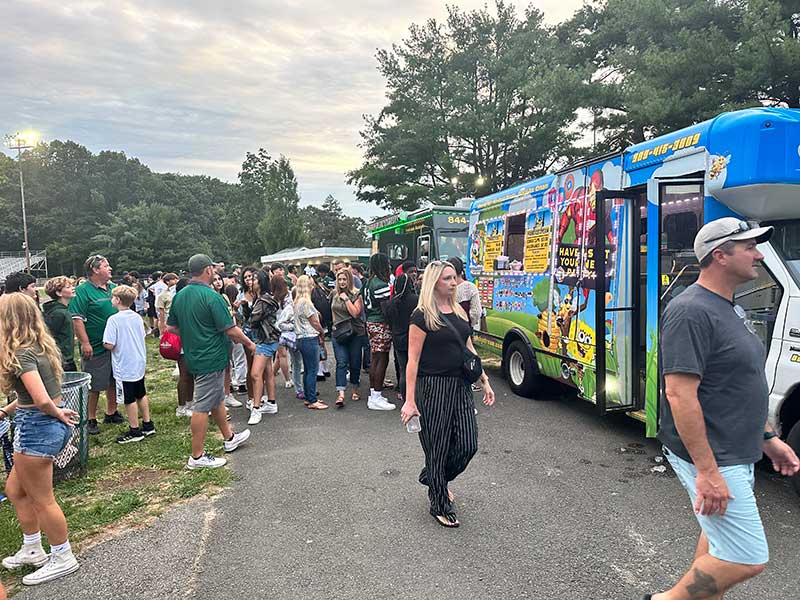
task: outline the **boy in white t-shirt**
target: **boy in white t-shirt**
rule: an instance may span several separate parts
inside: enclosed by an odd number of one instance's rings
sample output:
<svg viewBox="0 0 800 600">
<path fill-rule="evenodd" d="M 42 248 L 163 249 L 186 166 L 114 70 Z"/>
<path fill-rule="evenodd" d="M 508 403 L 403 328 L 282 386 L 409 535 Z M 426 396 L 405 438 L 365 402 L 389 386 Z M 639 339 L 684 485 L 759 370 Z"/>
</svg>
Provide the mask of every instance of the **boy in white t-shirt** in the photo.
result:
<svg viewBox="0 0 800 600">
<path fill-rule="evenodd" d="M 146 364 L 145 327 L 141 317 L 131 309 L 138 293 L 131 286 L 119 285 L 112 290 L 112 305 L 119 311 L 108 319 L 103 338 L 104 347 L 111 352 L 112 370 L 116 385 L 118 398 L 123 398 L 129 424 L 128 432 L 118 437 L 116 442 L 123 444 L 140 441 L 156 432 L 150 417 L 149 403 L 147 398 L 144 379 Z M 140 429 L 138 419 L 141 411 L 142 425 Z"/>
</svg>

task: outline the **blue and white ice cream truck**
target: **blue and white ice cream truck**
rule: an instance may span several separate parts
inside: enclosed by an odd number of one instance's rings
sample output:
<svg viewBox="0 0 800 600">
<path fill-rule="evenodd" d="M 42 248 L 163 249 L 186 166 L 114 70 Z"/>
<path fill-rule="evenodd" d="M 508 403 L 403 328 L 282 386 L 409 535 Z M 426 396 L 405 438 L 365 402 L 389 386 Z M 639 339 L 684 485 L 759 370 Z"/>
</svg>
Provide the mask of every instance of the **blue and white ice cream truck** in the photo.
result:
<svg viewBox="0 0 800 600">
<path fill-rule="evenodd" d="M 478 340 L 501 355 L 504 371 L 514 392 L 534 396 L 543 376 L 568 384 L 603 413 L 624 412 L 647 423 L 647 436 L 656 435 L 659 403 L 663 397 L 658 369 L 659 318 L 668 302 L 696 280 L 700 270 L 693 252 L 693 239 L 702 224 L 727 215 L 774 226 L 773 237 L 759 248 L 765 257 L 757 279 L 741 286 L 734 296 L 767 348 L 766 374 L 770 387 L 770 422 L 800 453 L 800 109 L 756 108 L 721 114 L 713 119 L 546 176 L 473 201 L 469 217 L 469 275 L 479 288 L 486 315 Z"/>
</svg>

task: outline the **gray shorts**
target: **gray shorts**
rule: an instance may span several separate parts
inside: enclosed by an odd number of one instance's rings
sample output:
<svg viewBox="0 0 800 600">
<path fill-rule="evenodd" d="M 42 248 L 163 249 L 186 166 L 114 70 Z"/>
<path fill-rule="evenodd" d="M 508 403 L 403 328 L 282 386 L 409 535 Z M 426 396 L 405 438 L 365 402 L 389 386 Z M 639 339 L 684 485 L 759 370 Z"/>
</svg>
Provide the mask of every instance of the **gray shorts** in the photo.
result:
<svg viewBox="0 0 800 600">
<path fill-rule="evenodd" d="M 90 391 L 94 392 L 102 392 L 115 385 L 112 372 L 111 352 L 107 351 L 99 356 L 94 356 L 88 360 L 82 360 L 82 370 L 91 375 Z"/>
<path fill-rule="evenodd" d="M 194 400 L 192 406 L 193 412 L 210 412 L 223 402 L 225 395 L 224 379 L 225 377 L 225 369 L 210 373 L 194 375 Z"/>
</svg>

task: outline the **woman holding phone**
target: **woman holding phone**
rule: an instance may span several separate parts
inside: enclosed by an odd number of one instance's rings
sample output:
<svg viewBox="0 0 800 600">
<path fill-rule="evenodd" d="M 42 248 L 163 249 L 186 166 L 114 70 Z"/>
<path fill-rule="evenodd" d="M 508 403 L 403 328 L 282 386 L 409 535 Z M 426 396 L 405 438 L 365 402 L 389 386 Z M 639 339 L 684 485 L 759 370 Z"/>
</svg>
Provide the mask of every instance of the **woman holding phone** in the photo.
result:
<svg viewBox="0 0 800 600">
<path fill-rule="evenodd" d="M 17 553 L 2 560 L 4 568 L 15 569 L 27 565 L 41 567 L 23 578 L 23 584 L 30 585 L 44 583 L 76 571 L 79 566 L 68 541 L 66 519 L 55 499 L 53 489 L 53 460 L 68 444 L 72 435 L 72 423 L 77 421 L 78 413 L 61 406 L 62 361 L 60 351 L 47 329 L 40 311 L 32 299 L 22 294 L 10 294 L 0 297 L 0 396 L 16 392 L 17 400 L 0 410 L 0 418 L 7 418 L 15 412 L 14 464 L 6 484 L 6 494 L 13 505 L 23 533 L 23 544 Z M 42 529 L 51 543 L 51 555 L 45 553 L 41 541 Z"/>
</svg>

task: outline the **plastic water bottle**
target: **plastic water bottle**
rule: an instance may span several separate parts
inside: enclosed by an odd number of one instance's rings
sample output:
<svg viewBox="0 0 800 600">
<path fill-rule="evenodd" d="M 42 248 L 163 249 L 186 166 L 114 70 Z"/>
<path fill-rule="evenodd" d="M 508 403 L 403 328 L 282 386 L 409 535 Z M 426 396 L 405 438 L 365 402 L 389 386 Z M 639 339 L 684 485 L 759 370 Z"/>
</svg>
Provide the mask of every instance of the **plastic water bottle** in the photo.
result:
<svg viewBox="0 0 800 600">
<path fill-rule="evenodd" d="M 419 433 L 421 430 L 421 425 L 420 420 L 418 415 L 414 415 L 406 424 L 406 428 L 409 433 Z"/>
</svg>

